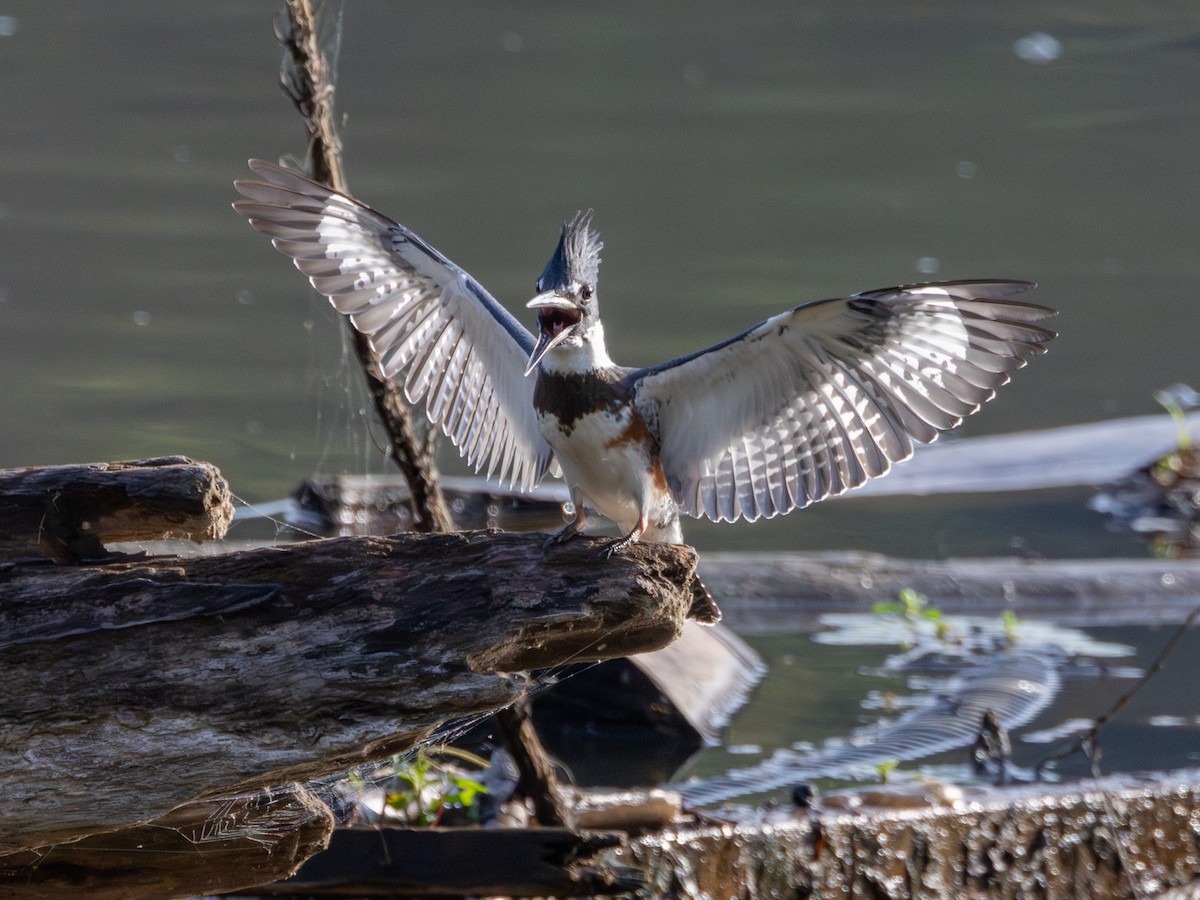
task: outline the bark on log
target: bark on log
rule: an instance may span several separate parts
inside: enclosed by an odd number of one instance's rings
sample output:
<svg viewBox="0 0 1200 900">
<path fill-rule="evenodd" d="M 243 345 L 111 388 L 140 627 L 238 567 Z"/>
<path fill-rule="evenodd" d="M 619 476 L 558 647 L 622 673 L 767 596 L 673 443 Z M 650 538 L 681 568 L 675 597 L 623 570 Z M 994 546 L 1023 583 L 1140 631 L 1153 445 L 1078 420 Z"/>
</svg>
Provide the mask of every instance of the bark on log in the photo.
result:
<svg viewBox="0 0 1200 900">
<path fill-rule="evenodd" d="M 176 456 L 129 462 L 100 463 L 0 470 L 0 558 L 32 555 L 49 556 L 63 563 L 105 556 L 104 544 L 169 538 L 202 541 L 223 538 L 234 515 L 229 487 L 215 466 Z"/>
<path fill-rule="evenodd" d="M 524 679 L 511 673 L 657 649 L 676 637 L 694 602 L 696 557 L 689 548 L 642 543 L 601 566 L 599 541 L 581 540 L 544 554 L 540 536 L 471 534 L 334 539 L 208 558 L 155 560 L 66 569 L 8 563 L 0 566 L 0 752 L 11 762 L 0 769 L 0 848 L 14 849 L 71 839 L 102 828 L 152 819 L 189 798 L 320 778 L 409 748 L 445 720 L 495 710 L 522 694 Z"/>
</svg>

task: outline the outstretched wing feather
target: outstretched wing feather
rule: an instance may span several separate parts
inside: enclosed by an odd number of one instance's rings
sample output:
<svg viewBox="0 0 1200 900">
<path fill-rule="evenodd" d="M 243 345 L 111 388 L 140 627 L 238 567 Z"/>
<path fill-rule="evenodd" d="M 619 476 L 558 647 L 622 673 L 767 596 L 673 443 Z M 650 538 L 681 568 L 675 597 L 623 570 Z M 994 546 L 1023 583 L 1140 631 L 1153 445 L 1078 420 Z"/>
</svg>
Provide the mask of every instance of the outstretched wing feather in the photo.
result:
<svg viewBox="0 0 1200 900">
<path fill-rule="evenodd" d="M 1038 305 L 1007 299 L 1033 286 L 1023 282 L 950 282 L 892 288 L 803 305 L 700 353 L 640 371 L 633 376 L 639 411 L 656 426 L 664 471 L 680 506 L 688 513 L 720 521 L 771 517 L 857 487 L 913 454 L 914 443 L 928 443 L 978 409 L 1030 357 L 1042 353 L 1054 333 L 1036 324 L 1054 313 Z"/>
<path fill-rule="evenodd" d="M 556 468 L 551 449 L 540 434 L 532 401 L 533 381 L 524 377 L 524 364 L 534 345 L 534 338 L 468 274 L 409 230 L 365 206 L 291 170 L 255 159 L 249 164 L 260 180 L 239 180 L 235 185 L 244 198 L 234 204 L 256 229 L 271 237 L 275 247 L 293 259 L 315 288 L 372 341 L 383 375 L 401 380 L 408 400 L 415 404 L 423 401 L 430 420 L 441 427 L 471 465 L 527 490 L 537 484 L 546 472 Z"/>
</svg>

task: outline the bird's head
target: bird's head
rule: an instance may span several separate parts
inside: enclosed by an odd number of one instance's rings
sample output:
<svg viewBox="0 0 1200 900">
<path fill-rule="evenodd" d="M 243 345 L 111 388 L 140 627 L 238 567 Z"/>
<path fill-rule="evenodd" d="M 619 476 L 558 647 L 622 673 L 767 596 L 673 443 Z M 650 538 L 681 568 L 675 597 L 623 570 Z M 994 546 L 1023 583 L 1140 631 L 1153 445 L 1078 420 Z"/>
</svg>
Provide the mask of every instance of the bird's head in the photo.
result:
<svg viewBox="0 0 1200 900">
<path fill-rule="evenodd" d="M 548 352 L 559 346 L 582 348 L 598 336 L 599 314 L 596 286 L 602 244 L 597 233 L 591 227 L 592 209 L 578 214 L 571 221 L 564 223 L 557 247 L 536 284 L 537 295 L 527 303 L 527 308 L 538 310 L 538 339 L 527 366 L 526 375 L 533 371 Z"/>
</svg>

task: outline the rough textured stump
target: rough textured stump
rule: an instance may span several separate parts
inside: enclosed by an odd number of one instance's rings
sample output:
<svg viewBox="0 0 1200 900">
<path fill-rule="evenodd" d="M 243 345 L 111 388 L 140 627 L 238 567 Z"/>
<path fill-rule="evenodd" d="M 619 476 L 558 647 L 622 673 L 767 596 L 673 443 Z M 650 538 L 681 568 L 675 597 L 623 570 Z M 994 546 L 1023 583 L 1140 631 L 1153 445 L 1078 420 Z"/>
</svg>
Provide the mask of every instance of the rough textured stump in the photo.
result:
<svg viewBox="0 0 1200 900">
<path fill-rule="evenodd" d="M 204 541 L 223 538 L 234 515 L 229 487 L 215 466 L 178 456 L 130 462 L 99 463 L 0 470 L 0 558 L 31 555 L 48 556 L 64 563 L 104 556 L 104 544 L 170 538 Z"/>
<path fill-rule="evenodd" d="M 1149 897 L 1193 882 L 1200 872 L 1200 852 L 1196 824 L 1200 816 L 1200 771 L 1161 774 L 1141 781 L 1129 775 L 1064 785 L 1034 785 L 998 790 L 964 789 L 962 798 L 905 797 L 904 792 L 862 791 L 842 795 L 810 814 L 775 818 L 771 823 L 683 828 L 638 838 L 604 855 L 610 864 L 641 869 L 649 880 L 648 897 L 737 897 L 752 900 L 786 897 L 833 897 L 908 900 L 975 897 L 1071 900 Z M 927 785 L 916 792 L 927 796 L 938 793 Z"/>
<path fill-rule="evenodd" d="M 153 818 L 194 797 L 316 779 L 408 749 L 445 720 L 484 713 L 508 704 L 525 690 L 522 671 L 657 649 L 677 636 L 693 604 L 696 558 L 690 548 L 642 544 L 601 565 L 598 554 L 604 542 L 581 540 L 544 554 L 540 537 L 477 533 L 338 539 L 190 560 L 167 558 L 102 566 L 0 565 L 0 753 L 8 762 L 0 770 L 0 849 L 27 848 Z"/>
</svg>

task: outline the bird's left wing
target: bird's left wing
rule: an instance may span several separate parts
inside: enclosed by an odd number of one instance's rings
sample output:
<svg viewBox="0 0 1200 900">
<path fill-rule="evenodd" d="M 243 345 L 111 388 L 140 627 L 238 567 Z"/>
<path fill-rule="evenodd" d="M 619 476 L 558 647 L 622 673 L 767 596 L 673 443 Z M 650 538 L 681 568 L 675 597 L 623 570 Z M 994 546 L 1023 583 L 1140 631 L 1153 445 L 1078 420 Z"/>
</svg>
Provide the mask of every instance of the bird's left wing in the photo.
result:
<svg viewBox="0 0 1200 900">
<path fill-rule="evenodd" d="M 261 180 L 240 180 L 234 184 L 244 198 L 233 205 L 307 276 L 314 287 L 371 340 L 385 377 L 404 377 L 405 394 L 413 404 L 425 399 L 427 416 L 445 432 L 472 466 L 528 490 L 554 465 L 553 452 L 540 433 L 533 405 L 533 380 L 523 376 L 525 365 L 536 339 L 472 277 L 403 226 L 352 199 L 288 169 L 255 159 L 249 166 Z"/>
<path fill-rule="evenodd" d="M 1035 323 L 1055 313 L 1051 309 L 1007 298 L 1034 285 L 1022 282 L 949 282 L 887 289 L 801 305 L 705 351 L 631 374 L 637 407 L 658 436 L 664 473 L 677 502 L 685 512 L 717 521 L 771 517 L 861 485 L 912 454 L 914 442 L 929 442 L 976 410 L 1055 334 Z"/>
</svg>

